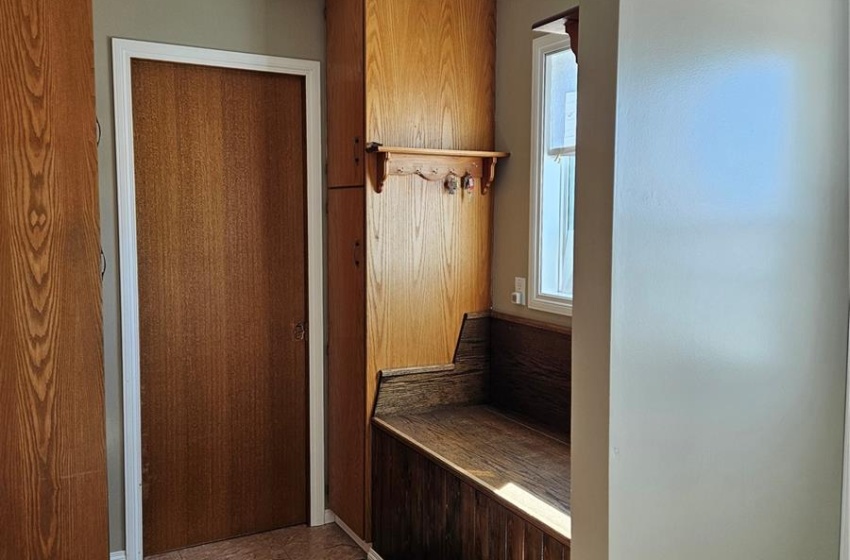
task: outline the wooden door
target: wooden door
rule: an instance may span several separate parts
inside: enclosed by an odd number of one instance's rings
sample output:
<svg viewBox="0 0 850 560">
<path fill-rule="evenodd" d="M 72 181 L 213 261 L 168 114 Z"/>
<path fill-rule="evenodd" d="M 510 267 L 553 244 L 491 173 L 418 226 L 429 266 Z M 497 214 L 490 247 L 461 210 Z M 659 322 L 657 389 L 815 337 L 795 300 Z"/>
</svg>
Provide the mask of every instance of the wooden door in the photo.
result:
<svg viewBox="0 0 850 560">
<path fill-rule="evenodd" d="M 91 3 L 87 0 L 5 0 L 0 3 L 0 560 L 64 560 L 108 558 L 108 537 L 99 236 Z"/>
<path fill-rule="evenodd" d="M 305 184 L 305 84 L 303 78 L 286 75 L 137 60 L 132 65 L 139 280 L 144 543 L 146 553 L 155 553 L 306 522 L 307 516 L 307 393 L 306 340 L 295 332 L 306 317 Z"/>
</svg>

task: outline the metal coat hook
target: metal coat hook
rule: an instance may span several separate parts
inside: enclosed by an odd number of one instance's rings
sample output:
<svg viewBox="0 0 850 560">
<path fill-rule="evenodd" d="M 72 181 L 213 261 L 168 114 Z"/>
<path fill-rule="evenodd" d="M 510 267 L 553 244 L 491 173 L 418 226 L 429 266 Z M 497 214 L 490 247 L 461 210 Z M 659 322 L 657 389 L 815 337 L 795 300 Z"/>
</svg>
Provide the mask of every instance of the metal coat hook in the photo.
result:
<svg viewBox="0 0 850 560">
<path fill-rule="evenodd" d="M 460 179 L 456 174 L 450 173 L 446 176 L 445 183 L 445 187 L 449 194 L 454 195 L 457 191 L 460 184 Z"/>
<path fill-rule="evenodd" d="M 467 173 L 462 179 L 462 183 L 464 190 L 467 195 L 470 195 L 474 194 L 474 187 L 475 185 L 474 178 L 471 174 Z"/>
</svg>

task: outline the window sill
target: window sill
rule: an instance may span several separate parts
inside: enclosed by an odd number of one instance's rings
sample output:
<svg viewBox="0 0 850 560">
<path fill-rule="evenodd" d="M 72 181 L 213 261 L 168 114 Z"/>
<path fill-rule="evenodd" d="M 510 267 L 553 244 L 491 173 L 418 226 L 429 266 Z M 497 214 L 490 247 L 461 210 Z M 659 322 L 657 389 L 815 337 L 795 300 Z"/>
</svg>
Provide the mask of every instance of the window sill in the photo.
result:
<svg viewBox="0 0 850 560">
<path fill-rule="evenodd" d="M 545 312 L 559 315 L 572 317 L 573 303 L 572 299 L 565 299 L 542 296 L 533 296 L 529 299 L 528 308 L 533 310 Z"/>
</svg>

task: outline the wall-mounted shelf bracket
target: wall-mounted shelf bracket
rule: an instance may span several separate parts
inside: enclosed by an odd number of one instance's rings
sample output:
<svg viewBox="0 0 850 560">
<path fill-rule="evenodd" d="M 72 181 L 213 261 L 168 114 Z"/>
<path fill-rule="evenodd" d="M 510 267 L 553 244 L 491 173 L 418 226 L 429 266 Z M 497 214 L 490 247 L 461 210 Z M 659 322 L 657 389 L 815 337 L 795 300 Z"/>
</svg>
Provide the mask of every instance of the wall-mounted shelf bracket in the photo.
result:
<svg viewBox="0 0 850 560">
<path fill-rule="evenodd" d="M 463 179 L 465 191 L 471 191 L 469 180 L 480 180 L 482 194 L 487 194 L 495 179 L 496 164 L 500 158 L 510 157 L 507 152 L 428 149 L 389 147 L 373 142 L 367 145 L 367 152 L 376 155 L 376 168 L 375 191 L 381 193 L 388 177 L 415 175 L 429 181 L 439 181 L 446 185 L 449 192 L 454 192 L 451 186 L 456 185 L 454 178 Z"/>
</svg>

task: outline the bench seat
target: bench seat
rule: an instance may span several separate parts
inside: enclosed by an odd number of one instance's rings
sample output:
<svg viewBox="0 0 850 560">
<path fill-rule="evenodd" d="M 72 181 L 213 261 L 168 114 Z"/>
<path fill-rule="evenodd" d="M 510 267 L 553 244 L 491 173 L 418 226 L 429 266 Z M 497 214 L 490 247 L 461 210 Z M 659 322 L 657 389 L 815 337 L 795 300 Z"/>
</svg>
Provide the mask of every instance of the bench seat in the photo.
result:
<svg viewBox="0 0 850 560">
<path fill-rule="evenodd" d="M 571 538 L 570 505 L 570 446 L 550 435 L 530 427 L 487 405 L 439 408 L 408 414 L 395 414 L 383 417 L 376 416 L 373 421 L 376 428 L 382 429 L 410 446 L 524 518 L 534 522 L 544 531 L 568 546 Z"/>
</svg>

